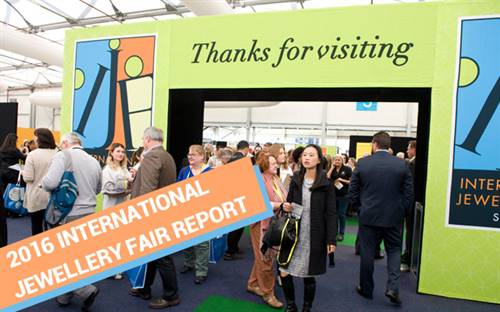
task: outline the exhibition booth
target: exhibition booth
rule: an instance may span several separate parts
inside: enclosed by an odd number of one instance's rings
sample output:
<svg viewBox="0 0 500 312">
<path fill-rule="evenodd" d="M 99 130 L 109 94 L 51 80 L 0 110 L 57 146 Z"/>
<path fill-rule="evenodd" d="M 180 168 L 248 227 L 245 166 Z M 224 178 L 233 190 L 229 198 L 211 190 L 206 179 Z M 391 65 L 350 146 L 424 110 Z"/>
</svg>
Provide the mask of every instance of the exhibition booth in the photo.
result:
<svg viewBox="0 0 500 312">
<path fill-rule="evenodd" d="M 204 17 L 71 30 L 66 33 L 61 132 L 74 131 L 82 135 L 84 147 L 103 161 L 107 146 L 116 141 L 123 142 L 130 151 L 140 147 L 143 129 L 153 125 L 166 131 L 166 146 L 178 163 L 184 157 L 189 145 L 202 142 L 204 105 L 208 101 L 352 101 L 418 102 L 417 200 L 423 205 L 420 258 L 417 269 L 417 292 L 500 304 L 500 236 L 499 179 L 500 89 L 498 53 L 500 49 L 500 7 L 497 1 L 486 1 L 365 6 L 259 14 Z"/>
</svg>

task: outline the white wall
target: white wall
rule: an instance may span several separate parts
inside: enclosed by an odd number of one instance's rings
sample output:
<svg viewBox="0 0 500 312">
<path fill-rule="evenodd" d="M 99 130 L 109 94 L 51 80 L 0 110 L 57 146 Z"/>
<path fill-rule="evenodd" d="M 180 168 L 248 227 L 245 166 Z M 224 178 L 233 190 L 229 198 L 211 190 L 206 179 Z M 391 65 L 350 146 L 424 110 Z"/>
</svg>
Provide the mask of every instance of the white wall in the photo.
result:
<svg viewBox="0 0 500 312">
<path fill-rule="evenodd" d="M 304 124 L 313 124 L 321 122 L 322 108 L 322 102 L 281 102 L 277 105 L 272 107 L 252 108 L 252 122 L 259 123 L 271 123 Z"/>
<path fill-rule="evenodd" d="M 235 143 L 242 139 L 246 139 L 252 142 L 278 142 L 292 145 L 296 143 L 296 138 L 319 138 L 322 145 L 330 145 L 339 146 L 343 152 L 348 149 L 348 139 L 350 135 L 371 135 L 377 131 L 384 130 L 395 136 L 416 136 L 416 130 L 418 115 L 418 103 L 398 103 L 378 102 L 376 111 L 356 111 L 356 102 L 280 102 L 279 104 L 269 107 L 253 107 L 248 115 L 248 108 L 206 108 L 204 118 L 205 126 L 210 126 L 204 132 L 204 139 L 209 140 L 220 140 Z M 322 126 L 324 120 L 327 129 L 323 132 Z M 326 115 L 323 116 L 324 109 L 322 105 L 326 105 Z"/>
<path fill-rule="evenodd" d="M 377 111 L 356 111 L 356 103 L 352 102 L 330 102 L 327 106 L 327 123 L 331 124 L 342 125 L 378 126 L 377 127 L 383 126 L 392 127 L 396 126 L 405 127 L 407 123 L 407 111 L 410 110 L 411 114 L 411 125 L 416 127 L 418 114 L 418 103 L 412 103 L 379 102 L 377 105 Z"/>
<path fill-rule="evenodd" d="M 44 127 L 53 130 L 60 130 L 60 108 L 54 109 L 49 107 L 39 106 L 33 106 L 29 100 L 30 90 L 16 90 L 18 91 L 0 92 L 0 102 L 8 102 L 15 99 L 18 103 L 18 128 L 35 128 Z M 50 89 L 37 89 L 37 91 L 43 91 L 60 92 L 60 88 L 54 88 Z"/>
<path fill-rule="evenodd" d="M 370 126 L 405 127 L 407 123 L 407 118 L 408 110 L 410 110 L 410 115 L 411 126 L 416 127 L 418 114 L 418 103 L 395 103 L 379 102 L 377 111 L 356 111 L 356 102 L 327 102 L 327 116 L 326 121 L 329 125 Z M 323 102 L 280 102 L 279 104 L 271 107 L 260 107 L 252 108 L 251 119 L 252 123 L 259 124 L 273 124 L 320 125 L 322 120 L 323 108 Z M 214 123 L 233 122 L 245 123 L 247 119 L 247 108 L 206 108 L 204 119 L 205 123 Z"/>
<path fill-rule="evenodd" d="M 205 109 L 204 116 L 204 121 L 231 122 L 236 122 L 245 123 L 247 116 L 247 110 L 244 108 L 212 108 L 208 109 Z"/>
</svg>

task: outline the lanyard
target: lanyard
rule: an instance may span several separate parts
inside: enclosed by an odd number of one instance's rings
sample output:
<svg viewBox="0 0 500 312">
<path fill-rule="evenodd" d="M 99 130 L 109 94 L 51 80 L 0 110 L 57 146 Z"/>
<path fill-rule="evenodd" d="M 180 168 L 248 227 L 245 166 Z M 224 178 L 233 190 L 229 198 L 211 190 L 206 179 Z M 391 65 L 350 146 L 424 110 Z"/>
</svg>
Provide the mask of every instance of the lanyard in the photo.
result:
<svg viewBox="0 0 500 312">
<path fill-rule="evenodd" d="M 199 172 L 199 174 L 203 172 L 208 166 L 206 164 L 202 164 L 202 166 Z M 192 171 L 191 172 L 191 167 L 189 167 L 189 171 L 187 176 L 186 179 L 191 177 Z M 194 174 L 193 175 L 194 177 Z"/>
<path fill-rule="evenodd" d="M 282 192 L 280 188 L 277 184 L 276 179 L 274 176 L 272 179 L 273 188 L 275 193 L 280 199 L 283 203 L 285 200 L 285 199 Z"/>
</svg>

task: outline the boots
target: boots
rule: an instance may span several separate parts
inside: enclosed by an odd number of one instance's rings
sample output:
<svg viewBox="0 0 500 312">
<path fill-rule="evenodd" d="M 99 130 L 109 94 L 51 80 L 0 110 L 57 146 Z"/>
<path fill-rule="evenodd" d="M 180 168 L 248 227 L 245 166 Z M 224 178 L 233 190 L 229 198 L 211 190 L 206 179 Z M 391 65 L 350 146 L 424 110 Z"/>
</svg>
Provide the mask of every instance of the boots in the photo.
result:
<svg viewBox="0 0 500 312">
<path fill-rule="evenodd" d="M 329 267 L 333 268 L 334 266 L 335 268 L 335 264 L 334 253 L 330 253 L 329 255 L 328 253 L 329 261 Z"/>
<path fill-rule="evenodd" d="M 295 300 L 295 292 L 294 287 L 293 278 L 290 274 L 285 277 L 281 277 L 282 287 L 286 301 L 286 307 L 285 312 L 298 312 L 297 305 L 296 307 Z"/>
<path fill-rule="evenodd" d="M 316 288 L 316 282 L 314 278 L 313 277 L 309 277 L 304 279 L 304 300 L 302 312 L 311 312 L 312 306 L 312 304 L 314 300 Z"/>
</svg>

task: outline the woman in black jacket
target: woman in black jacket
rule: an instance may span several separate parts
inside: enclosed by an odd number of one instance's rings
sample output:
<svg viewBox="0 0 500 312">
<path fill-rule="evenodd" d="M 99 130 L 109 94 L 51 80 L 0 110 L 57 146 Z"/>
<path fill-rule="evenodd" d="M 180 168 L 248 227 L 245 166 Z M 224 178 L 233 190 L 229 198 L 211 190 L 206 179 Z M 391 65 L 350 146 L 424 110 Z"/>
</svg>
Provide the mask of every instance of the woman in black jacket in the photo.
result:
<svg viewBox="0 0 500 312">
<path fill-rule="evenodd" d="M 280 273 L 283 289 L 287 303 L 286 312 L 298 311 L 295 302 L 295 295 L 293 277 L 299 277 L 304 279 L 304 294 L 303 311 L 311 311 L 315 293 L 316 285 L 315 276 L 321 275 L 326 272 L 326 258 L 328 253 L 333 253 L 336 247 L 337 221 L 335 189 L 322 168 L 322 152 L 319 146 L 311 144 L 304 149 L 301 159 L 301 169 L 293 175 L 287 198 L 287 202 L 283 204 L 283 210 L 297 214 L 302 206 L 300 226 L 298 240 L 290 262 L 286 267 L 280 267 Z M 299 205 L 292 209 L 292 202 Z"/>
<path fill-rule="evenodd" d="M 8 167 L 19 163 L 19 160 L 26 160 L 26 155 L 22 154 L 16 145 L 17 141 L 17 135 L 13 133 L 10 133 L 6 135 L 3 143 L 0 148 L 0 190 L 2 197 L 0 197 L 0 247 L 6 246 L 8 237 L 7 232 L 7 226 L 6 219 L 7 213 L 4 207 L 3 198 L 4 190 L 8 183 L 16 183 L 19 176 L 19 171 L 10 168 Z"/>
<path fill-rule="evenodd" d="M 348 201 L 347 197 L 350 180 L 352 175 L 352 171 L 349 166 L 343 165 L 344 158 L 340 153 L 334 156 L 333 164 L 327 174 L 327 176 L 332 182 L 336 190 L 336 206 L 338 214 L 339 222 L 339 233 L 337 237 L 337 241 L 344 241 L 344 236 L 346 220 L 346 214 Z"/>
</svg>

